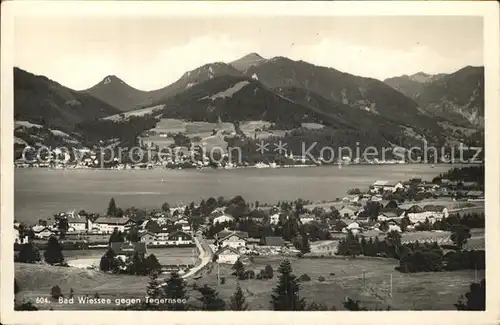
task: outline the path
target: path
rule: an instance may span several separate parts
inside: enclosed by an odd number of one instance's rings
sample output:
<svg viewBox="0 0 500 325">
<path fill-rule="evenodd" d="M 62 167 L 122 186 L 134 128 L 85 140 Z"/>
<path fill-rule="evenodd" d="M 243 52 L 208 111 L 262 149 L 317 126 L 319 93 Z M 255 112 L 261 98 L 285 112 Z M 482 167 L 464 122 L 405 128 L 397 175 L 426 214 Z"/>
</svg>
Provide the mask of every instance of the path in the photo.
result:
<svg viewBox="0 0 500 325">
<path fill-rule="evenodd" d="M 190 271 L 181 276 L 184 280 L 185 279 L 194 275 L 212 261 L 213 255 L 213 253 L 208 244 L 206 240 L 200 236 L 195 236 L 197 237 L 194 237 L 195 242 L 199 251 L 200 252 L 199 257 L 201 261 L 200 264 L 191 269 Z"/>
</svg>

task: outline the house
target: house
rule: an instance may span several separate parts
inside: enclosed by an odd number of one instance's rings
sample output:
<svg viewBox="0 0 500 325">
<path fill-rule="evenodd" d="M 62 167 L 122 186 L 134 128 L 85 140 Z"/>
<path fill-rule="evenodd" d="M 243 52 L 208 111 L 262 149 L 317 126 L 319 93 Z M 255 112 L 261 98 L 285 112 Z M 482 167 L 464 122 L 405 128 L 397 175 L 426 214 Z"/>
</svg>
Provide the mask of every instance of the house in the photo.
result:
<svg viewBox="0 0 500 325">
<path fill-rule="evenodd" d="M 273 225 L 277 225 L 280 219 L 280 214 L 278 213 L 276 213 L 270 216 L 270 224 Z"/>
<path fill-rule="evenodd" d="M 425 183 L 423 184 L 419 184 L 417 187 L 418 190 L 422 192 L 426 192 L 435 191 L 440 189 L 440 186 L 436 184 L 430 183 Z"/>
<path fill-rule="evenodd" d="M 461 185 L 462 183 L 462 188 L 465 189 L 470 189 L 478 187 L 478 183 L 476 182 L 462 182 Z"/>
<path fill-rule="evenodd" d="M 54 233 L 50 228 L 42 226 L 34 226 L 32 229 L 34 233 L 35 237 L 35 238 L 46 239 L 53 235 L 54 235 Z"/>
<path fill-rule="evenodd" d="M 484 192 L 480 191 L 468 191 L 466 195 L 468 197 L 472 199 L 484 199 Z"/>
<path fill-rule="evenodd" d="M 146 244 L 140 242 L 134 243 L 112 242 L 110 245 L 110 247 L 116 255 L 116 256 L 124 261 L 129 257 L 133 256 L 136 252 L 140 255 L 138 256 L 144 257 L 146 253 Z"/>
<path fill-rule="evenodd" d="M 305 214 L 301 214 L 299 217 L 300 220 L 302 224 L 304 224 L 312 222 L 315 220 L 314 215 Z"/>
<path fill-rule="evenodd" d="M 95 220 L 94 224 L 98 231 L 102 233 L 112 233 L 115 228 L 119 231 L 124 232 L 130 228 L 131 226 L 136 225 L 134 221 L 127 217 L 120 218 L 116 217 L 100 217 Z"/>
<path fill-rule="evenodd" d="M 92 220 L 91 219 L 81 215 L 73 213 L 71 213 L 67 215 L 68 224 L 69 228 L 68 231 L 76 232 L 80 232 L 91 231 L 93 226 L 92 224 Z"/>
<path fill-rule="evenodd" d="M 441 211 L 436 211 L 436 208 L 428 206 L 427 211 L 423 208 L 417 205 L 413 205 L 413 206 L 406 210 L 405 214 L 409 219 L 411 223 L 423 222 L 427 219 L 432 223 L 437 220 L 440 220 L 448 216 L 448 212 L 446 208 Z"/>
<path fill-rule="evenodd" d="M 352 222 L 346 227 L 341 231 L 345 233 L 346 233 L 350 231 L 351 232 L 354 234 L 356 234 L 360 232 L 361 230 L 360 224 L 357 222 Z"/>
<path fill-rule="evenodd" d="M 232 233 L 220 238 L 218 241 L 221 247 L 229 246 L 230 247 L 234 248 L 245 247 L 247 243 L 247 240 L 248 234 L 245 238 L 244 236 L 237 233 L 238 232 L 234 232 Z"/>
<path fill-rule="evenodd" d="M 359 195 L 348 195 L 343 198 L 342 197 L 342 201 L 346 202 L 355 203 L 359 201 Z"/>
<path fill-rule="evenodd" d="M 236 219 L 235 218 L 227 214 L 223 214 L 223 215 L 217 217 L 213 219 L 213 224 L 228 222 L 232 222 Z"/>
<path fill-rule="evenodd" d="M 274 236 L 271 236 L 267 237 L 263 237 L 261 241 L 262 246 L 266 246 L 274 248 L 281 248 L 285 246 L 285 242 L 282 237 Z"/>
<path fill-rule="evenodd" d="M 403 189 L 404 187 L 401 182 L 388 182 L 383 188 L 384 191 L 390 191 L 394 193 L 395 192 L 400 189 Z"/>
<path fill-rule="evenodd" d="M 219 250 L 215 252 L 216 260 L 217 258 L 217 263 L 222 264 L 229 264 L 234 265 L 239 258 L 240 258 L 240 254 L 236 249 L 229 246 L 226 246 L 219 249 Z"/>
<path fill-rule="evenodd" d="M 359 216 L 356 218 L 356 222 L 360 225 L 368 225 L 370 222 L 370 218 L 366 215 L 362 215 L 364 216 Z"/>
<path fill-rule="evenodd" d="M 386 221 L 388 220 L 400 218 L 400 215 L 395 211 L 385 211 L 387 212 L 383 212 L 377 217 L 377 221 Z"/>
<path fill-rule="evenodd" d="M 156 235 L 150 232 L 144 232 L 146 233 L 142 233 L 139 237 L 140 242 L 145 243 L 147 244 L 145 245 L 153 245 L 156 240 Z"/>
<path fill-rule="evenodd" d="M 190 245 L 194 244 L 194 242 L 192 236 L 186 233 L 181 231 L 177 231 L 169 235 L 167 239 L 168 244 L 173 245 Z"/>
<path fill-rule="evenodd" d="M 340 216 L 343 218 L 352 218 L 355 216 L 359 209 L 353 206 L 343 206 L 339 211 Z"/>
<path fill-rule="evenodd" d="M 373 195 L 370 200 L 373 202 L 378 202 L 383 200 L 383 196 L 378 194 L 379 195 Z"/>
<path fill-rule="evenodd" d="M 388 228 L 387 232 L 396 231 L 400 233 L 402 232 L 400 226 L 397 224 L 393 222 L 389 222 L 388 224 Z"/>
</svg>

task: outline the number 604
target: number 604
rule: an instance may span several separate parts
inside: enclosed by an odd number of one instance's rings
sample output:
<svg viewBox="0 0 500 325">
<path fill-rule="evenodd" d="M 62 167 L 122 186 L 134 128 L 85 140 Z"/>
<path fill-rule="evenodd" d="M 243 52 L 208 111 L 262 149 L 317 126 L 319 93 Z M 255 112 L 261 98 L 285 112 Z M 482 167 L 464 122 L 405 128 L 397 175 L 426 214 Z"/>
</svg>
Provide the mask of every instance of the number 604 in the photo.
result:
<svg viewBox="0 0 500 325">
<path fill-rule="evenodd" d="M 38 304 L 43 303 L 41 304 L 45 303 L 49 303 L 48 298 L 46 297 L 37 297 L 36 299 L 36 303 L 40 303 Z"/>
</svg>

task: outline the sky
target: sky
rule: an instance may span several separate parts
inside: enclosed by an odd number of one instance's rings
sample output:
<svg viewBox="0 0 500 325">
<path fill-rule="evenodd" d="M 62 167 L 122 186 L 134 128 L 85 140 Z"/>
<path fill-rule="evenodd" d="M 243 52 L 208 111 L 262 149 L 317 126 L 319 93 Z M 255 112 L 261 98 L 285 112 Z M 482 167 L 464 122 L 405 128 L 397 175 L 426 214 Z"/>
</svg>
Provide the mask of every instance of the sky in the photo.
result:
<svg viewBox="0 0 500 325">
<path fill-rule="evenodd" d="M 229 17 L 210 19 L 203 17 L 185 19 L 175 18 L 126 18 L 56 17 L 15 17 L 14 28 L 14 65 L 35 74 L 44 75 L 68 87 L 78 90 L 87 89 L 101 81 L 106 75 L 115 75 L 137 89 L 152 90 L 164 87 L 180 78 L 184 73 L 209 62 L 230 62 L 254 51 L 265 58 L 282 56 L 336 69 L 356 75 L 381 79 L 424 71 L 431 74 L 453 72 L 468 65 L 476 66 L 483 65 L 483 26 L 481 17 L 468 16 L 344 17 L 276 17 L 269 18 Z"/>
</svg>

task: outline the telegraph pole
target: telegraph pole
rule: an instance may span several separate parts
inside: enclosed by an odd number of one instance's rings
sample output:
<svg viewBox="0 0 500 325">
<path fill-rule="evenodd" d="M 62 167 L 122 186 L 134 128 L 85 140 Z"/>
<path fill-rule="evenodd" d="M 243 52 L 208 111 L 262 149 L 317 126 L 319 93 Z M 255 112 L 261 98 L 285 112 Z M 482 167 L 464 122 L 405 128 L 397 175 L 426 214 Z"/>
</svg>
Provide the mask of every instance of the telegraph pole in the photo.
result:
<svg viewBox="0 0 500 325">
<path fill-rule="evenodd" d="M 393 285 L 392 272 L 390 275 L 390 293 L 389 295 L 392 299 L 393 293 Z"/>
</svg>

